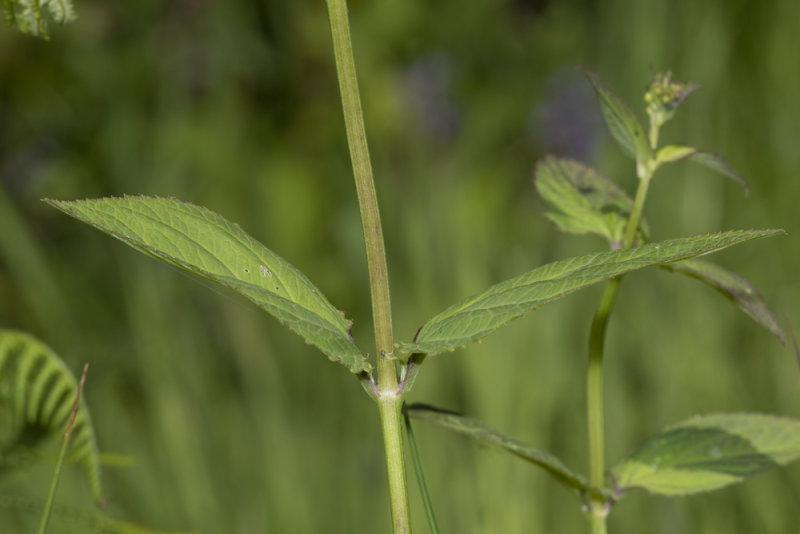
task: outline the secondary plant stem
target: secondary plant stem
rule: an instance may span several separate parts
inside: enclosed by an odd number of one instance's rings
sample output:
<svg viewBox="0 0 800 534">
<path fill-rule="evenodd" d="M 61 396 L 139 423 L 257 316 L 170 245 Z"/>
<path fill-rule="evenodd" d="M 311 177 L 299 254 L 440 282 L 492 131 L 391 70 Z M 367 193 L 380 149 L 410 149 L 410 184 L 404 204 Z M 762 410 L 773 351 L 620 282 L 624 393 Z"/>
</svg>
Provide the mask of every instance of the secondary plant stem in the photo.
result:
<svg viewBox="0 0 800 534">
<path fill-rule="evenodd" d="M 649 187 L 649 184 L 653 174 L 649 164 L 637 165 L 639 177 L 639 183 L 634 201 L 634 205 L 627 224 L 622 248 L 628 248 L 632 246 L 640 223 L 643 210 Z"/>
<path fill-rule="evenodd" d="M 587 374 L 587 418 L 590 464 L 590 484 L 597 489 L 603 489 L 605 468 L 604 457 L 604 423 L 603 370 L 604 348 L 608 320 L 621 278 L 617 277 L 608 281 L 592 321 L 589 343 L 589 358 Z M 637 173 L 640 179 L 632 209 L 625 232 L 622 248 L 628 248 L 633 245 L 640 222 L 652 175 L 651 162 L 637 164 Z M 602 498 L 594 497 L 590 503 L 592 534 L 606 534 L 607 505 Z"/>
<path fill-rule="evenodd" d="M 604 488 L 604 431 L 603 368 L 604 347 L 606 330 L 608 319 L 621 278 L 615 278 L 608 281 L 593 319 L 591 327 L 589 345 L 589 358 L 587 376 L 587 412 L 590 465 L 590 484 L 595 488 L 600 489 Z M 601 497 L 593 497 L 590 503 L 590 510 L 592 525 L 592 534 L 605 534 L 606 504 Z"/>
<path fill-rule="evenodd" d="M 404 461 L 401 410 L 402 401 L 395 362 L 391 357 L 393 349 L 393 338 L 388 273 L 380 216 L 365 131 L 350 33 L 346 0 L 327 0 L 337 72 L 341 95 L 346 129 L 361 215 L 369 273 L 377 359 L 377 384 L 389 483 L 391 507 L 395 534 L 411 532 Z"/>
</svg>

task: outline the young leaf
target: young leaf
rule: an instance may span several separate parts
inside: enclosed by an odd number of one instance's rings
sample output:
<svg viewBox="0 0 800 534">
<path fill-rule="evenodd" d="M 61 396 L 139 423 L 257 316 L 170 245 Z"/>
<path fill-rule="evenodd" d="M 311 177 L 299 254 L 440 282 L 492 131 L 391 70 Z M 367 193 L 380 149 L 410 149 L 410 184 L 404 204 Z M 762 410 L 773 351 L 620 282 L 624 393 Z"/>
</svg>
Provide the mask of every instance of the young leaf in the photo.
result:
<svg viewBox="0 0 800 534">
<path fill-rule="evenodd" d="M 657 153 L 656 158 L 658 164 L 680 161 L 681 160 L 689 157 L 698 152 L 696 148 L 686 146 L 674 145 L 666 145 L 659 149 Z"/>
<path fill-rule="evenodd" d="M 600 490 L 591 487 L 584 477 L 573 472 L 559 459 L 551 454 L 519 441 L 490 427 L 481 421 L 458 414 L 421 404 L 408 405 L 407 411 L 410 416 L 416 419 L 420 419 L 471 438 L 481 444 L 495 446 L 523 459 L 543 469 L 555 479 L 569 488 L 577 491 L 582 494 L 601 494 Z M 602 495 L 607 498 L 611 495 Z"/>
<path fill-rule="evenodd" d="M 712 152 L 704 151 L 691 147 L 672 145 L 668 145 L 661 148 L 657 154 L 657 162 L 659 165 L 665 163 L 678 161 L 684 159 L 700 164 L 718 172 L 740 184 L 744 188 L 746 196 L 749 193 L 749 186 L 747 182 L 741 174 L 725 160 L 720 156 Z"/>
<path fill-rule="evenodd" d="M 577 234 L 594 233 L 606 238 L 613 247 L 622 241 L 629 214 L 633 207 L 633 200 L 613 182 L 593 169 L 576 161 L 548 156 L 537 164 L 535 175 L 535 184 L 539 193 L 551 209 L 546 215 L 564 232 Z M 646 224 L 641 225 L 646 229 Z"/>
<path fill-rule="evenodd" d="M 777 337 L 785 346 L 786 338 L 784 331 L 767 306 L 760 292 L 746 279 L 712 263 L 697 259 L 691 259 L 662 266 L 667 270 L 687 275 L 697 279 L 720 292 L 754 320 Z"/>
<path fill-rule="evenodd" d="M 4 433 L 12 437 L 8 443 L 0 443 L 0 458 L 13 457 L 18 454 L 33 458 L 27 451 L 30 435 L 37 435 L 36 429 L 45 429 L 50 433 L 62 433 L 71 413 L 79 384 L 69 369 L 51 349 L 33 337 L 22 332 L 0 329 L 0 406 L 8 406 L 11 412 L 13 429 Z M 95 501 L 102 500 L 100 473 L 100 459 L 94 429 L 85 401 L 80 399 L 80 409 L 75 417 L 72 428 L 72 442 L 69 460 L 83 465 Z M 0 472 L 10 464 L 0 463 Z"/>
<path fill-rule="evenodd" d="M 583 69 L 595 90 L 600 101 L 602 113 L 610 132 L 626 154 L 640 161 L 648 161 L 651 157 L 651 148 L 644 130 L 636 116 L 626 103 L 614 93 L 596 73 L 588 69 Z"/>
<path fill-rule="evenodd" d="M 693 418 L 668 429 L 647 442 L 612 470 L 618 486 L 622 491 L 632 488 L 641 488 L 653 493 L 672 496 L 685 495 L 717 489 L 778 466 L 786 465 L 800 457 L 800 420 L 757 414 L 717 414 Z"/>
<path fill-rule="evenodd" d="M 485 336 L 522 314 L 597 282 L 649 266 L 687 259 L 695 256 L 712 252 L 753 239 L 781 234 L 782 230 L 740 230 L 671 240 L 632 248 L 591 254 L 550 263 L 527 273 L 500 283 L 460 303 L 448 308 L 427 322 L 420 328 L 412 342 L 399 345 L 394 353 L 404 359 L 414 353 L 433 355 L 456 349 Z"/>
<path fill-rule="evenodd" d="M 125 197 L 75 201 L 45 201 L 62 211 L 105 232 L 150 256 L 218 283 L 243 295 L 314 345 L 332 360 L 348 367 L 354 373 L 369 371 L 370 365 L 349 334 L 350 323 L 300 271 L 247 234 L 241 228 L 208 209 L 174 199 L 149 197 Z"/>
</svg>

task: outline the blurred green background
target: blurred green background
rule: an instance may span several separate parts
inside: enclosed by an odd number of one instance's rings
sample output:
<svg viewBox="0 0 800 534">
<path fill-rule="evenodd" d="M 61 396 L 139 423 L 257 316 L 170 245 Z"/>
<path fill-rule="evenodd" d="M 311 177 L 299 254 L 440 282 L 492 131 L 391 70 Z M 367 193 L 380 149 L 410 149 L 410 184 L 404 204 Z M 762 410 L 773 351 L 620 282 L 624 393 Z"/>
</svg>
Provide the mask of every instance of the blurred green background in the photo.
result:
<svg viewBox="0 0 800 534">
<path fill-rule="evenodd" d="M 49 343 L 77 373 L 84 361 L 91 363 L 86 393 L 103 451 L 133 456 L 136 465 L 104 471 L 111 515 L 151 527 L 207 533 L 389 532 L 389 512 L 377 411 L 353 378 L 247 302 L 157 263 L 38 202 L 43 197 L 65 199 L 128 194 L 172 195 L 219 211 L 304 271 L 355 322 L 354 335 L 364 349 L 372 345 L 365 259 L 323 0 L 76 1 L 80 19 L 44 42 L 0 28 L 0 326 L 27 330 Z M 755 282 L 784 323 L 800 327 L 796 303 L 800 297 L 800 181 L 800 66 L 797 61 L 800 4 L 794 0 L 549 1 L 545 0 L 351 1 L 355 51 L 387 243 L 398 342 L 410 339 L 423 321 L 460 298 L 545 262 L 605 247 L 597 238 L 559 235 L 546 219 L 531 182 L 533 164 L 546 152 L 583 159 L 631 190 L 634 170 L 604 130 L 591 89 L 574 65 L 591 66 L 642 113 L 641 94 L 651 74 L 666 69 L 701 86 L 662 133 L 663 141 L 693 144 L 722 154 L 751 181 L 752 195 L 703 168 L 679 163 L 658 174 L 645 212 L 656 240 L 740 227 L 783 227 L 790 235 L 737 247 L 715 258 Z M 799 376 L 794 355 L 715 293 L 688 279 L 655 270 L 627 276 L 609 329 L 607 374 L 607 461 L 612 464 L 661 427 L 697 413 L 746 410 L 800 416 Z M 599 288 L 592 288 L 533 313 L 475 346 L 428 361 L 410 398 L 464 412 L 561 456 L 572 468 L 586 472 L 584 401 L 585 344 Z M 530 466 L 505 454 L 482 450 L 461 438 L 417 423 L 416 433 L 443 533 L 584 532 L 587 526 L 576 498 Z M 617 506 L 609 521 L 612 533 L 795 533 L 800 523 L 800 466 L 794 466 L 709 495 L 671 500 L 632 493 Z M 52 468 L 45 466 L 0 478 L 0 492 L 23 500 L 0 499 L 0 532 L 33 532 Z M 68 469 L 59 499 L 91 511 L 89 492 L 78 469 Z M 55 516 L 53 532 L 86 532 L 86 525 L 65 514 Z M 418 492 L 410 476 L 415 529 L 426 533 Z"/>
</svg>

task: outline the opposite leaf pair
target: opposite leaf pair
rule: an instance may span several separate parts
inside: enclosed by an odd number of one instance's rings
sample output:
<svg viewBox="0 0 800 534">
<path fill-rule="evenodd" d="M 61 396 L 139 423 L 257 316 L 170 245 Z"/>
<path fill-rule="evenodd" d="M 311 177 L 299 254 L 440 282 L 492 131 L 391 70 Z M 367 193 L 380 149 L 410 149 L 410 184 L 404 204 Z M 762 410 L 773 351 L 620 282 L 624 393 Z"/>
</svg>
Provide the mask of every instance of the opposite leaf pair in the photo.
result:
<svg viewBox="0 0 800 534">
<path fill-rule="evenodd" d="M 207 209 L 174 199 L 146 197 L 126 197 L 76 201 L 47 201 L 52 205 L 155 258 L 216 282 L 244 296 L 275 317 L 335 361 L 344 365 L 354 373 L 368 373 L 373 367 L 349 335 L 350 323 L 300 271 L 252 238 L 239 227 Z M 424 324 L 412 342 L 399 344 L 394 355 L 405 362 L 411 354 L 433 355 L 456 349 L 481 338 L 526 312 L 597 282 L 645 267 L 682 260 L 754 239 L 779 234 L 780 230 L 743 230 L 677 239 L 630 249 L 591 254 L 551 263 L 491 287 L 485 291 L 447 309 Z"/>
</svg>

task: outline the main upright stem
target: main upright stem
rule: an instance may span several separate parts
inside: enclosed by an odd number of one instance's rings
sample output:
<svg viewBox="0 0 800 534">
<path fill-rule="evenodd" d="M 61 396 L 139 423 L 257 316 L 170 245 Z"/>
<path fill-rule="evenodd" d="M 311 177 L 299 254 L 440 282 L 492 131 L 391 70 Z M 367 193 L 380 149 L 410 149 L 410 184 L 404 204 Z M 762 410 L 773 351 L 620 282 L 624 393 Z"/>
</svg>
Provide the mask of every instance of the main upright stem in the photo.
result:
<svg viewBox="0 0 800 534">
<path fill-rule="evenodd" d="M 368 148 L 351 41 L 346 0 L 327 0 L 337 72 L 341 95 L 347 135 L 360 209 L 368 263 L 377 358 L 377 377 L 378 399 L 384 439 L 384 447 L 387 463 L 392 514 L 395 534 L 410 533 L 410 521 L 404 460 L 401 409 L 402 402 L 395 363 L 391 356 L 393 349 L 393 337 L 388 272 L 380 216 Z"/>
<path fill-rule="evenodd" d="M 393 361 L 384 356 L 392 352 L 393 340 L 388 274 L 381 223 L 365 130 L 351 42 L 346 0 L 328 0 L 328 5 L 339 84 L 340 88 L 347 135 L 361 215 L 370 279 L 373 317 L 376 341 L 379 356 L 378 363 L 379 384 L 382 391 L 396 390 L 397 378 Z"/>
</svg>

